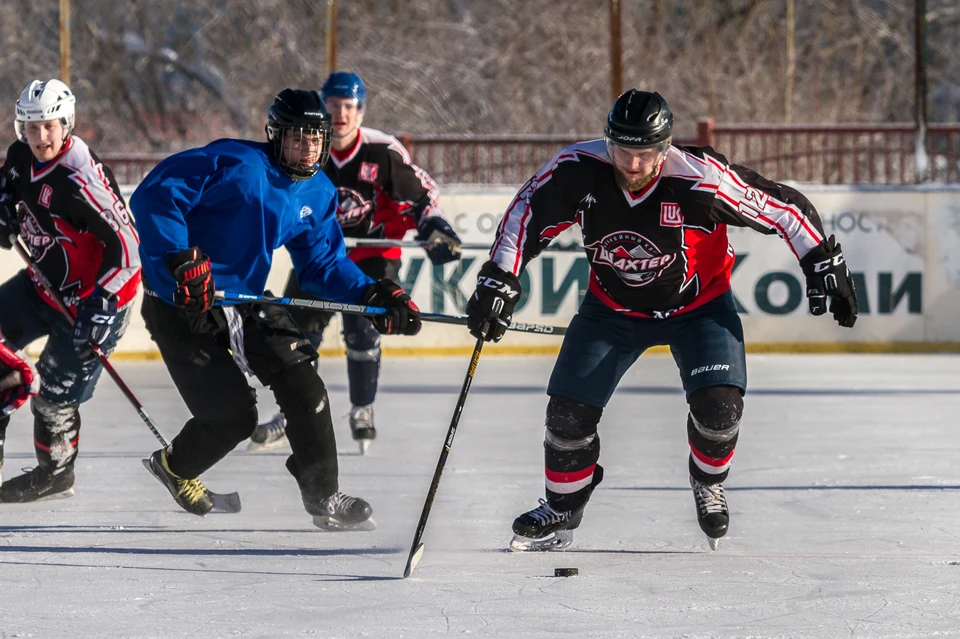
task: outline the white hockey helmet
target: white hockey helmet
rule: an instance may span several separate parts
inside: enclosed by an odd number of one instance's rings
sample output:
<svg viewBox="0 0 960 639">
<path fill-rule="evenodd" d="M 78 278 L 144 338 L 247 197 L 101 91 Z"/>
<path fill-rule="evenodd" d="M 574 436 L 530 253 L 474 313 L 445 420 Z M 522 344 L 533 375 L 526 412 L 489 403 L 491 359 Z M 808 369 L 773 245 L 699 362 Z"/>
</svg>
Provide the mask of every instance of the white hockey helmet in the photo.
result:
<svg viewBox="0 0 960 639">
<path fill-rule="evenodd" d="M 59 119 L 64 128 L 64 141 L 68 138 L 74 129 L 75 121 L 75 110 L 76 98 L 64 82 L 56 79 L 45 81 L 33 80 L 24 90 L 16 103 L 15 112 L 15 128 L 18 139 L 22 142 L 27 143 L 24 123 L 45 121 Z"/>
</svg>

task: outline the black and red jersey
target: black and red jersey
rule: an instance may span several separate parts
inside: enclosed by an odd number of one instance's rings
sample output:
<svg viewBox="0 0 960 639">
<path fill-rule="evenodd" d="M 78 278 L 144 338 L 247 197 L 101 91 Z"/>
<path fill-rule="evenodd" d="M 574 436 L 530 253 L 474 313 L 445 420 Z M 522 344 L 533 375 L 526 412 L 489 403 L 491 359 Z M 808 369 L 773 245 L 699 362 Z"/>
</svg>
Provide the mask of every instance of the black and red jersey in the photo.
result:
<svg viewBox="0 0 960 639">
<path fill-rule="evenodd" d="M 324 171 L 337 188 L 341 203 L 352 197 L 355 201 L 352 205 L 364 210 L 363 215 L 373 216 L 362 224 L 341 224 L 345 237 L 401 239 L 410 230 L 415 228 L 422 217 L 440 213 L 437 185 L 427 173 L 412 163 L 408 152 L 396 138 L 376 129 L 361 127 L 357 139 L 351 148 L 341 151 L 332 150 Z M 349 257 L 355 261 L 377 256 L 392 259 L 400 259 L 401 248 L 358 247 L 349 251 Z"/>
<path fill-rule="evenodd" d="M 59 292 L 65 303 L 71 307 L 99 287 L 117 296 L 120 307 L 134 300 L 140 281 L 139 241 L 135 227 L 112 173 L 78 136 L 71 136 L 58 156 L 48 163 L 38 166 L 28 145 L 16 140 L 9 148 L 3 168 L 12 184 L 14 201 L 19 209 L 20 235 L 40 270 Z M 56 306 L 37 284 L 37 289 L 49 304 Z"/>
<path fill-rule="evenodd" d="M 656 179 L 637 194 L 618 187 L 604 139 L 573 144 L 558 154 L 521 188 L 505 213 L 491 251 L 491 259 L 504 269 L 518 275 L 559 233 L 575 224 L 582 228 L 585 250 L 591 266 L 589 290 L 611 308 L 629 315 L 661 318 L 693 309 L 729 290 L 735 254 L 727 239 L 726 225 L 752 228 L 763 233 L 780 235 L 799 259 L 825 239 L 822 224 L 813 205 L 798 190 L 766 179 L 749 168 L 728 164 L 724 156 L 708 147 L 670 146 Z"/>
</svg>

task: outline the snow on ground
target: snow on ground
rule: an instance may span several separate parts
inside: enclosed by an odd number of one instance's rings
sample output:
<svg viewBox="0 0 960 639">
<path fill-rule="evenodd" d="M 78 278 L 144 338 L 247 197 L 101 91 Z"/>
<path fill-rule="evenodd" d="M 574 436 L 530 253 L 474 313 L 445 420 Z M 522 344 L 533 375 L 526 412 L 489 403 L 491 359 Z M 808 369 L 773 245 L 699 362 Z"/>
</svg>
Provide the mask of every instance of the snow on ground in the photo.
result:
<svg viewBox="0 0 960 639">
<path fill-rule="evenodd" d="M 369 457 L 358 456 L 344 419 L 348 408 L 343 361 L 325 361 L 322 369 L 337 418 L 342 490 L 371 500 L 379 529 L 364 533 L 324 533 L 312 527 L 280 452 L 252 455 L 238 449 L 203 477 L 212 490 L 241 492 L 244 511 L 198 518 L 181 511 L 139 461 L 159 445 L 106 375 L 94 400 L 86 405 L 75 498 L 24 505 L 0 505 L 0 637 L 421 637 L 448 636 L 550 637 L 943 637 L 960 635 L 960 430 L 960 356 L 749 355 L 750 388 L 728 493 L 732 514 L 731 532 L 712 553 L 698 528 L 686 473 L 685 405 L 671 357 L 645 356 L 629 373 L 603 416 L 601 435 L 606 478 L 590 503 L 572 551 L 536 555 L 505 552 L 512 520 L 542 497 L 543 392 L 553 359 L 482 357 L 425 535 L 426 553 L 411 579 L 399 578 L 465 371 L 467 358 L 385 360 L 377 414 L 379 434 Z M 118 362 L 117 368 L 165 434 L 172 438 L 188 415 L 161 364 Z M 9 426 L 5 477 L 33 464 L 30 412 L 22 409 Z M 555 567 L 578 567 L 579 577 L 554 578 Z M 261 390 L 263 418 L 273 413 L 269 393 Z"/>
</svg>

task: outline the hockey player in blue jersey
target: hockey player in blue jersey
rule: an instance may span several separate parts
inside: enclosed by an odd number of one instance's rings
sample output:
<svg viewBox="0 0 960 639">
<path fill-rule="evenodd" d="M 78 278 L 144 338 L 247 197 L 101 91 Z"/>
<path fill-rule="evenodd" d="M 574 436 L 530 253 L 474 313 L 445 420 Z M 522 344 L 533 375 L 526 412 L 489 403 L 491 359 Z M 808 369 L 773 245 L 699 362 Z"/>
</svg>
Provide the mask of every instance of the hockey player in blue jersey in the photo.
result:
<svg viewBox="0 0 960 639">
<path fill-rule="evenodd" d="M 327 392 L 313 365 L 317 353 L 284 307 L 255 304 L 214 305 L 214 287 L 233 293 L 263 294 L 274 250 L 286 246 L 301 286 L 319 298 L 385 307 L 390 311 L 372 321 L 380 333 L 416 334 L 420 328 L 420 313 L 407 294 L 391 279 L 372 280 L 347 259 L 342 233 L 336 220 L 337 192 L 321 170 L 329 155 L 332 121 L 317 92 L 287 89 L 278 94 L 268 113 L 266 144 L 226 138 L 167 158 L 148 175 L 130 199 L 141 233 L 141 253 L 146 296 L 142 310 L 146 325 L 192 417 L 169 446 L 152 454 L 148 467 L 186 511 L 203 516 L 213 504 L 198 477 L 249 436 L 257 425 L 256 398 L 243 373 L 255 374 L 272 392 L 288 420 L 287 434 L 293 452 L 285 464 L 298 483 L 305 508 L 317 526 L 329 530 L 369 530 L 375 527 L 368 502 L 339 492 L 336 446 Z"/>
</svg>

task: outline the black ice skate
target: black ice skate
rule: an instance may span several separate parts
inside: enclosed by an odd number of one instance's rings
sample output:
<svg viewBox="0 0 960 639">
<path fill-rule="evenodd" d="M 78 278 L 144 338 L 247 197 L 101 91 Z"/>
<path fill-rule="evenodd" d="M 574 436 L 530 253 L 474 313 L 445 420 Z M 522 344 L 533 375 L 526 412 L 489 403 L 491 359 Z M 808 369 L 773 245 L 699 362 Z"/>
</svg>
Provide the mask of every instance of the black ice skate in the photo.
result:
<svg viewBox="0 0 960 639">
<path fill-rule="evenodd" d="M 200 516 L 206 515 L 213 507 L 213 501 L 209 492 L 199 479 L 183 479 L 172 472 L 167 463 L 165 450 L 161 449 L 153 453 L 149 459 L 142 460 L 145 466 L 168 490 L 178 505 L 188 512 Z"/>
<path fill-rule="evenodd" d="M 573 544 L 573 532 L 581 523 L 585 504 L 571 511 L 557 511 L 546 500 L 541 498 L 538 507 L 517 517 L 513 524 L 514 537 L 510 543 L 510 549 L 514 551 L 541 551 L 564 550 Z"/>
<path fill-rule="evenodd" d="M 326 531 L 369 531 L 376 529 L 376 524 L 372 517 L 372 508 L 369 503 L 360 498 L 353 497 L 337 492 L 319 503 L 313 508 L 313 521 L 314 525 Z M 320 514 L 314 514 L 319 508 Z"/>
<path fill-rule="evenodd" d="M 74 495 L 73 487 L 75 478 L 72 467 L 57 469 L 54 472 L 39 466 L 32 469 L 23 469 L 25 473 L 8 481 L 0 486 L 0 502 L 9 503 L 22 503 L 70 497 Z"/>
<path fill-rule="evenodd" d="M 374 423 L 374 411 L 373 404 L 362 406 L 353 406 L 350 413 L 349 421 L 353 439 L 359 443 L 361 455 L 366 455 L 371 442 L 376 438 L 376 429 Z"/>
<path fill-rule="evenodd" d="M 285 434 L 286 422 L 284 415 L 279 411 L 271 420 L 263 424 L 259 424 L 251 435 L 247 450 L 249 452 L 256 452 L 273 449 L 289 445 L 287 438 Z"/>
<path fill-rule="evenodd" d="M 690 484 L 694 494 L 698 520 L 701 530 L 705 533 L 712 549 L 716 551 L 720 539 L 727 533 L 729 524 L 729 512 L 722 484 L 716 484 L 710 485 L 702 483 L 690 476 Z"/>
</svg>

